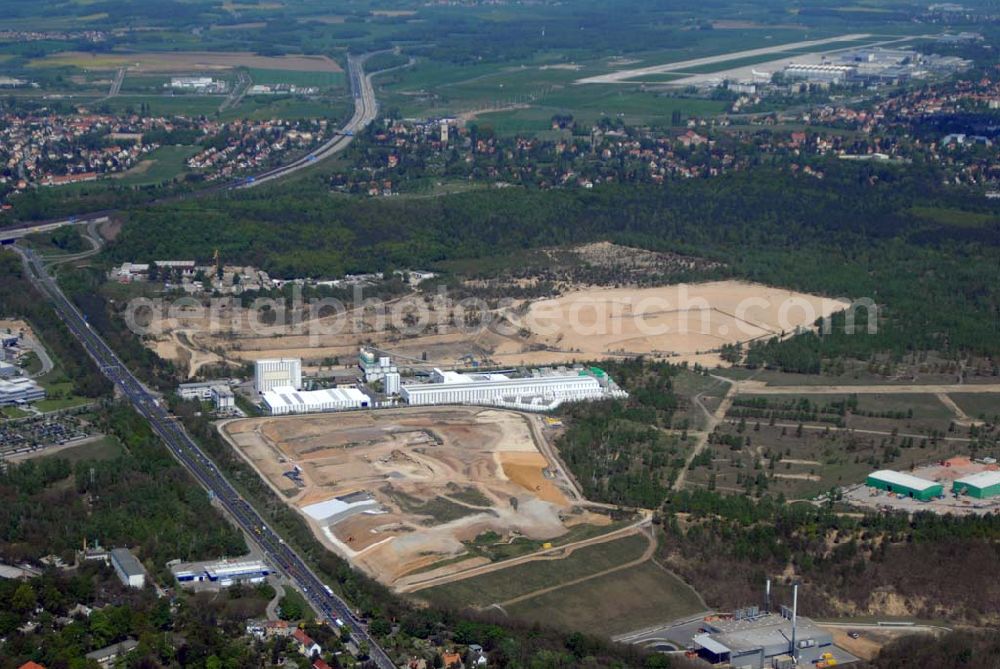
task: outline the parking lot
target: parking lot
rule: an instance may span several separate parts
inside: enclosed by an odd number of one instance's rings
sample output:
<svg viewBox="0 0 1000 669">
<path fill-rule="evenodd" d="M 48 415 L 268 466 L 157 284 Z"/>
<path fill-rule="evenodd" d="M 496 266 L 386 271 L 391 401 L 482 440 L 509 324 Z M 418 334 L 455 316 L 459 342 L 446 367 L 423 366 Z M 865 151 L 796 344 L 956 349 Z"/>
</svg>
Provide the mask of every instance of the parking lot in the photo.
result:
<svg viewBox="0 0 1000 669">
<path fill-rule="evenodd" d="M 37 452 L 51 447 L 64 445 L 93 436 L 98 432 L 81 417 L 72 414 L 32 418 L 16 421 L 10 421 L 0 424 L 0 460 L 16 456 Z"/>
</svg>

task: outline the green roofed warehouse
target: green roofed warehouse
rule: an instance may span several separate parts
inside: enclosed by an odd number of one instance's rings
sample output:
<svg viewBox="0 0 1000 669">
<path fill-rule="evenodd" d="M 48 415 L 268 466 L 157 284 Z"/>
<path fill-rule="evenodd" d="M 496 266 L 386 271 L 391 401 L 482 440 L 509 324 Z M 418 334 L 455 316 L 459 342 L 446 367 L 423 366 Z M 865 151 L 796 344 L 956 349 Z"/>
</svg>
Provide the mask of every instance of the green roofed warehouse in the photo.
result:
<svg viewBox="0 0 1000 669">
<path fill-rule="evenodd" d="M 928 501 L 943 494 L 943 488 L 942 484 L 899 472 L 888 470 L 882 470 L 871 473 L 867 478 L 866 484 L 874 488 L 912 497 L 922 501 Z"/>
<path fill-rule="evenodd" d="M 984 471 L 955 480 L 953 483 L 952 492 L 956 494 L 966 494 L 971 497 L 982 499 L 998 496 L 1000 496 L 1000 471 Z"/>
</svg>

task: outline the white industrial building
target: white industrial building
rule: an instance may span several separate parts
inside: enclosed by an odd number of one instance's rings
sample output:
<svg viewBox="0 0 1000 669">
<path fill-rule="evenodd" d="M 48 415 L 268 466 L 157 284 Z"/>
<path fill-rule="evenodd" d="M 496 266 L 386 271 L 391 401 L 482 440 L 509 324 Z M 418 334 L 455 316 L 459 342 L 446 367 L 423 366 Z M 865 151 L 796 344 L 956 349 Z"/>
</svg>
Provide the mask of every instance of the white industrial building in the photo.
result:
<svg viewBox="0 0 1000 669">
<path fill-rule="evenodd" d="M 302 388 L 301 358 L 281 358 L 279 359 L 263 359 L 255 361 L 254 388 L 260 394 L 281 387 L 290 387 L 297 391 Z"/>
<path fill-rule="evenodd" d="M 228 587 L 237 583 L 260 583 L 266 580 L 266 577 L 275 572 L 267 564 L 259 560 L 243 560 L 237 561 L 222 560 L 213 562 L 195 563 L 175 563 L 170 568 L 172 573 L 178 582 L 183 586 L 197 584 L 205 584 L 210 587 Z"/>
<path fill-rule="evenodd" d="M 123 584 L 129 587 L 138 588 L 143 588 L 145 584 L 146 570 L 130 551 L 126 548 L 115 548 L 110 553 L 110 562 Z"/>
<path fill-rule="evenodd" d="M 365 382 L 369 383 L 384 379 L 387 374 L 394 373 L 398 373 L 397 367 L 392 364 L 390 356 L 378 356 L 375 352 L 365 348 L 361 348 L 359 353 L 358 360 L 359 367 L 363 372 Z"/>
<path fill-rule="evenodd" d="M 398 395 L 400 393 L 401 383 L 401 378 L 399 372 L 388 372 L 384 378 L 384 393 L 388 396 Z"/>
<path fill-rule="evenodd" d="M 228 386 L 222 385 L 216 385 L 211 388 L 211 399 L 216 410 L 220 412 L 232 412 L 235 408 L 235 396 L 233 392 Z"/>
<path fill-rule="evenodd" d="M 263 398 L 266 407 L 272 415 L 280 415 L 298 413 L 312 413 L 364 408 L 369 407 L 370 401 L 368 396 L 356 388 L 336 388 L 308 391 L 299 391 L 290 386 L 279 386 L 265 392 Z"/>
<path fill-rule="evenodd" d="M 0 379 L 7 379 L 18 375 L 20 371 L 18 367 L 10 363 L 4 361 L 0 358 Z"/>
<path fill-rule="evenodd" d="M 784 74 L 787 78 L 802 79 L 813 82 L 832 83 L 838 83 L 847 79 L 857 72 L 856 66 L 825 63 L 812 64 L 808 63 L 791 63 L 784 68 Z"/>
<path fill-rule="evenodd" d="M 569 370 L 534 370 L 530 377 L 512 378 L 504 374 L 465 374 L 435 369 L 431 376 L 431 383 L 403 385 L 400 390 L 401 397 L 410 405 L 469 404 L 498 406 L 531 410 L 549 410 L 566 401 L 594 400 L 609 397 L 627 397 L 626 393 L 618 388 L 602 370 L 596 368 Z"/>
<path fill-rule="evenodd" d="M 24 404 L 39 400 L 44 399 L 46 395 L 46 391 L 34 381 L 28 378 L 20 377 L 7 380 L 0 380 L 0 406 L 11 405 Z"/>
</svg>

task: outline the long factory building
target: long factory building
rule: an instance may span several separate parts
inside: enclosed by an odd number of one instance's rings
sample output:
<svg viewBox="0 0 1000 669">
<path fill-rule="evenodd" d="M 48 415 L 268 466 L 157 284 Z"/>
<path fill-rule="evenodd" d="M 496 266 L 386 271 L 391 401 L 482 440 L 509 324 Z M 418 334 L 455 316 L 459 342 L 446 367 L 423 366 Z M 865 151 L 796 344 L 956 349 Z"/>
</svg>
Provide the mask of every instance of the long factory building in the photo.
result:
<svg viewBox="0 0 1000 669">
<path fill-rule="evenodd" d="M 268 411 L 273 415 L 279 415 L 301 413 L 314 413 L 365 408 L 370 406 L 369 396 L 356 388 L 350 387 L 325 389 L 309 391 L 300 391 L 291 386 L 279 386 L 263 393 L 263 400 Z"/>
<path fill-rule="evenodd" d="M 407 404 L 415 406 L 449 404 L 468 404 L 501 406 L 543 410 L 550 409 L 565 401 L 593 400 L 608 397 L 627 396 L 599 368 L 575 370 L 538 370 L 528 377 L 511 378 L 503 374 L 463 374 L 455 372 L 434 370 L 429 383 L 403 385 L 400 390 L 400 396 Z"/>
</svg>

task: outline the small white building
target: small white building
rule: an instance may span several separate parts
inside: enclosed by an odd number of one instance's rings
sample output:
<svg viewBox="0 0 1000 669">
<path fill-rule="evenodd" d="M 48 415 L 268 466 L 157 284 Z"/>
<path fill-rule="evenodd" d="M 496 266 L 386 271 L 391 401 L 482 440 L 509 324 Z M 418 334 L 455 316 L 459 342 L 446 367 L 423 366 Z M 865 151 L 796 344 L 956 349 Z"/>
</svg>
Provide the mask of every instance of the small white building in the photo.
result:
<svg viewBox="0 0 1000 669">
<path fill-rule="evenodd" d="M 264 402 L 269 412 L 273 415 L 279 415 L 299 413 L 313 413 L 365 408 L 371 404 L 367 395 L 356 388 L 336 388 L 308 391 L 299 391 L 290 386 L 279 386 L 265 392 L 263 396 Z"/>
<path fill-rule="evenodd" d="M 385 375 L 384 382 L 384 391 L 387 396 L 392 396 L 400 394 L 401 382 L 401 378 L 399 372 L 390 372 Z"/>
<path fill-rule="evenodd" d="M 364 380 L 369 383 L 384 379 L 386 374 L 399 372 L 397 367 L 392 364 L 390 356 L 378 356 L 375 352 L 365 348 L 361 348 L 358 357 L 358 364 L 364 375 Z"/>
<path fill-rule="evenodd" d="M 19 377 L 8 380 L 0 380 L 0 406 L 24 404 L 39 400 L 44 399 L 46 395 L 46 390 L 29 378 L 23 377 Z"/>
<path fill-rule="evenodd" d="M 235 396 L 232 390 L 227 385 L 214 385 L 211 389 L 211 398 L 216 411 L 223 412 L 232 412 L 235 408 Z"/>
<path fill-rule="evenodd" d="M 126 548 L 115 548 L 110 553 L 111 564 L 124 585 L 135 588 L 143 588 L 145 584 L 146 570 L 130 551 Z"/>
<path fill-rule="evenodd" d="M 290 387 L 295 390 L 301 390 L 302 383 L 301 358 L 281 358 L 279 359 L 263 359 L 255 361 L 254 388 L 260 394 L 281 387 Z"/>
</svg>

